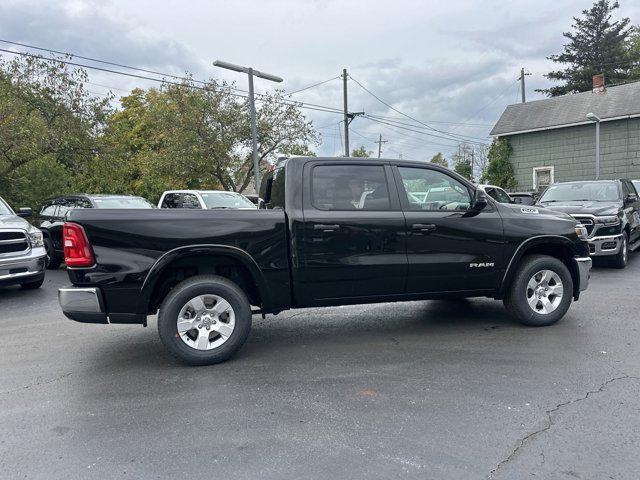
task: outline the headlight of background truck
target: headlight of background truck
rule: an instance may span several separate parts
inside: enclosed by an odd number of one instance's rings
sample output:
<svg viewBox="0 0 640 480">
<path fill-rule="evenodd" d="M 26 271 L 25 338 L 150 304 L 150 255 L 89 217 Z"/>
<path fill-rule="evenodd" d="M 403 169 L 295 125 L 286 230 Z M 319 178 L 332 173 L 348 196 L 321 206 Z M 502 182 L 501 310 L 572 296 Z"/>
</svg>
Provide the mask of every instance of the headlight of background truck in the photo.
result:
<svg viewBox="0 0 640 480">
<path fill-rule="evenodd" d="M 38 230 L 34 230 L 34 231 L 28 233 L 29 240 L 32 248 L 43 247 L 44 245 L 43 236 L 42 232 Z"/>
<path fill-rule="evenodd" d="M 607 226 L 613 226 L 617 225 L 621 222 L 620 221 L 619 217 L 614 215 L 615 216 L 603 216 L 595 217 L 595 222 L 602 225 Z"/>
</svg>

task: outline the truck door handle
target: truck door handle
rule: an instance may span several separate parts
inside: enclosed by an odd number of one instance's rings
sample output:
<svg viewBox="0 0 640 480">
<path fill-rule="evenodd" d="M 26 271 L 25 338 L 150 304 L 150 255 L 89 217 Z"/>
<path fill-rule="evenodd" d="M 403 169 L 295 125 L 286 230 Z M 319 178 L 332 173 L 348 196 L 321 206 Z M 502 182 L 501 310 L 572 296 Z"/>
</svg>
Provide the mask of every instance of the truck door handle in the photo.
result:
<svg viewBox="0 0 640 480">
<path fill-rule="evenodd" d="M 336 224 L 315 224 L 314 226 L 314 230 L 320 230 L 324 232 L 337 231 L 340 227 L 340 225 Z"/>
<path fill-rule="evenodd" d="M 413 224 L 412 226 L 412 230 L 421 232 L 426 233 L 433 231 L 437 228 L 435 224 Z"/>
</svg>

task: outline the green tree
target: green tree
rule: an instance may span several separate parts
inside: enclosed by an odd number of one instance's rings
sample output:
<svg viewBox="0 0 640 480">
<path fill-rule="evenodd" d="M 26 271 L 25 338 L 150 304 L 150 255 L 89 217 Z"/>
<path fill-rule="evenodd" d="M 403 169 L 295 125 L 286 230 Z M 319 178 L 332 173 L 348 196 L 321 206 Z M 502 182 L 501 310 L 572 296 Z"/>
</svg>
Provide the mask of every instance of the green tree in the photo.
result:
<svg viewBox="0 0 640 480">
<path fill-rule="evenodd" d="M 507 190 L 514 190 L 517 186 L 517 182 L 514 175 L 513 166 L 509 160 L 510 156 L 512 152 L 512 148 L 507 139 L 503 138 L 498 138 L 493 141 L 489 149 L 487 166 L 481 179 L 481 182 L 502 187 Z"/>
<path fill-rule="evenodd" d="M 548 89 L 536 90 L 551 96 L 587 91 L 592 88 L 592 75 L 603 73 L 608 83 L 620 83 L 639 77 L 635 76 L 632 67 L 628 42 L 630 31 L 628 27 L 630 21 L 628 17 L 617 21 L 611 21 L 612 13 L 620 7 L 617 1 L 599 0 L 588 10 L 582 10 L 583 18 L 574 17 L 573 30 L 562 35 L 570 41 L 564 45 L 563 52 L 557 55 L 552 55 L 548 58 L 554 62 L 567 65 L 566 69 L 553 71 L 544 76 L 548 79 L 562 83 Z"/>
<path fill-rule="evenodd" d="M 629 37 L 627 45 L 629 57 L 631 62 L 630 67 L 630 77 L 634 79 L 640 79 L 640 25 L 632 27 Z"/>
<path fill-rule="evenodd" d="M 30 206 L 36 210 L 45 197 L 67 192 L 73 177 L 82 171 L 87 161 L 98 154 L 100 146 L 99 138 L 109 111 L 110 98 L 98 99 L 89 94 L 85 88 L 86 71 L 71 68 L 57 60 L 30 57 L 26 59 L 19 58 L 8 62 L 0 61 L 0 190 L 10 203 Z"/>
<path fill-rule="evenodd" d="M 352 157 L 367 158 L 371 157 L 374 153 L 371 151 L 367 151 L 365 147 L 364 146 L 360 146 L 359 148 L 353 150 L 351 155 Z"/>
<path fill-rule="evenodd" d="M 465 157 L 461 157 L 455 161 L 454 167 L 454 171 L 465 178 L 469 180 L 473 180 L 472 171 L 472 167 L 470 159 Z"/>
<path fill-rule="evenodd" d="M 106 154 L 94 162 L 83 180 L 85 185 L 98 185 L 103 182 L 104 172 L 110 172 L 110 188 L 143 195 L 153 200 L 157 199 L 163 190 L 171 188 L 246 190 L 253 178 L 253 165 L 248 107 L 245 101 L 239 101 L 227 85 L 210 81 L 203 90 L 188 82 L 181 85 L 163 85 L 160 89 L 136 90 L 121 100 L 122 108 L 109 119 L 103 140 Z M 316 133 L 295 104 L 284 102 L 281 93 L 260 96 L 257 112 L 257 129 L 259 164 L 263 170 L 280 155 L 299 150 L 304 146 L 317 142 Z"/>
<path fill-rule="evenodd" d="M 434 155 L 430 161 L 430 163 L 431 163 L 445 167 L 448 167 L 448 163 L 446 159 L 443 156 L 441 152 L 439 152 Z"/>
</svg>

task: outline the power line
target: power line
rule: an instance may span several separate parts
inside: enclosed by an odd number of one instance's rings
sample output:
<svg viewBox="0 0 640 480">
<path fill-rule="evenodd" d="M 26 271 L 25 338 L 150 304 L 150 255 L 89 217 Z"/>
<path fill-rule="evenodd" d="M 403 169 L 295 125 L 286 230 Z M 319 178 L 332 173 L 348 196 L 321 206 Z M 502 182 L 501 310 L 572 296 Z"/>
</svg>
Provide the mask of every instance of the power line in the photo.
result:
<svg viewBox="0 0 640 480">
<path fill-rule="evenodd" d="M 442 124 L 453 125 L 462 125 L 484 127 L 489 127 L 494 125 L 492 124 L 474 123 L 454 122 L 429 120 L 427 121 L 430 123 Z M 394 117 L 384 116 L 372 114 L 368 114 L 369 116 L 380 119 L 387 120 L 395 121 L 398 123 L 402 123 L 398 121 L 398 117 Z M 407 124 L 405 125 L 414 126 L 420 128 L 426 128 L 424 127 L 412 124 Z"/>
<path fill-rule="evenodd" d="M 420 134 L 455 142 L 460 143 L 466 143 L 480 145 L 487 145 L 487 143 L 454 138 L 445 136 L 438 135 L 428 132 L 421 130 L 417 130 L 392 124 L 387 122 L 375 119 L 365 116 L 368 120 L 383 124 L 393 126 L 405 130 Z"/>
<path fill-rule="evenodd" d="M 377 100 L 384 105 L 391 109 L 397 113 L 406 117 L 424 126 L 433 131 L 452 137 L 458 137 L 457 139 L 460 141 L 464 141 L 464 137 L 471 139 L 482 140 L 477 137 L 472 137 L 464 135 L 456 134 L 452 134 L 448 132 L 437 129 L 407 114 L 401 111 L 394 107 L 390 104 L 386 102 L 363 85 L 356 79 L 349 75 L 350 78 L 365 91 L 371 95 Z"/>
<path fill-rule="evenodd" d="M 308 86 L 294 91 L 293 92 L 289 92 L 289 95 L 293 95 L 298 93 L 312 88 L 318 86 L 322 85 L 329 82 L 340 78 L 340 76 L 336 76 L 329 79 Z"/>
<path fill-rule="evenodd" d="M 183 76 L 174 75 L 156 71 L 127 65 L 115 62 L 108 61 L 80 55 L 37 46 L 1 39 L 0 42 L 23 47 L 56 54 L 68 56 L 106 65 L 108 65 L 146 73 L 188 81 L 192 81 L 201 84 L 207 84 L 207 82 Z M 228 88 L 246 93 L 247 91 L 233 87 Z"/>
<path fill-rule="evenodd" d="M 472 120 L 475 118 L 487 108 L 492 105 L 498 100 L 506 95 L 511 87 L 518 82 L 519 82 L 519 78 L 513 82 L 508 85 L 503 91 L 503 92 L 494 97 L 494 98 L 484 105 L 472 115 L 467 120 Z M 467 123 L 464 122 L 460 125 L 464 125 Z"/>
<path fill-rule="evenodd" d="M 427 128 L 420 125 L 416 125 L 412 123 L 408 123 L 399 121 L 394 117 L 377 116 L 377 115 L 366 114 L 363 116 L 369 117 L 380 120 L 386 120 L 392 123 L 399 125 L 406 126 L 414 128 L 423 129 Z M 488 127 L 493 125 L 489 124 L 484 124 L 480 126 Z M 457 123 L 458 126 L 463 124 Z M 477 137 L 469 137 L 472 138 L 479 138 Z M 471 127 L 471 124 L 467 125 Z M 479 123 L 474 125 L 480 125 Z"/>
<path fill-rule="evenodd" d="M 160 79 L 143 75 L 119 71 L 91 65 L 83 64 L 66 60 L 51 58 L 46 58 L 42 56 L 26 52 L 21 52 L 0 48 L 0 52 L 21 56 L 40 59 L 46 61 L 54 62 L 84 68 L 145 80 L 156 82 L 158 83 L 192 88 L 205 91 L 212 91 L 206 82 L 204 82 L 185 77 L 178 77 L 171 75 L 166 75 L 169 77 L 181 79 L 188 82 L 191 81 L 204 84 L 205 86 L 181 83 L 165 79 Z M 294 106 L 301 108 L 328 113 L 342 114 L 342 111 L 331 107 L 305 102 L 290 101 L 286 100 L 278 101 L 273 102 L 283 105 Z M 229 91 L 230 95 L 242 98 L 247 98 L 247 95 Z M 259 101 L 264 99 L 267 96 L 263 94 L 255 94 Z M 223 87 L 229 90 L 241 91 L 242 90 L 230 87 Z M 128 67 L 132 70 L 136 67 Z"/>
</svg>

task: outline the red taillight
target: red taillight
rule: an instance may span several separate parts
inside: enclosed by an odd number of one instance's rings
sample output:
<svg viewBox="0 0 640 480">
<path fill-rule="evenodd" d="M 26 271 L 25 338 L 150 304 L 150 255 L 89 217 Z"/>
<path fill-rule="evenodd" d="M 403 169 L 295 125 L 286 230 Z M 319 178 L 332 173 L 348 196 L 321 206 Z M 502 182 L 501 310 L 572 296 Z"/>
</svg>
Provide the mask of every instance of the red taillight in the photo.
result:
<svg viewBox="0 0 640 480">
<path fill-rule="evenodd" d="M 75 223 L 65 222 L 63 228 L 63 239 L 65 263 L 67 267 L 92 267 L 95 263 L 95 258 L 91 247 L 89 243 L 83 227 Z"/>
</svg>

